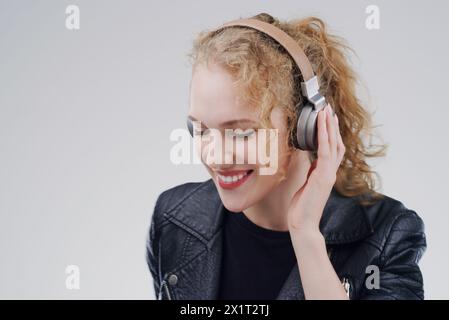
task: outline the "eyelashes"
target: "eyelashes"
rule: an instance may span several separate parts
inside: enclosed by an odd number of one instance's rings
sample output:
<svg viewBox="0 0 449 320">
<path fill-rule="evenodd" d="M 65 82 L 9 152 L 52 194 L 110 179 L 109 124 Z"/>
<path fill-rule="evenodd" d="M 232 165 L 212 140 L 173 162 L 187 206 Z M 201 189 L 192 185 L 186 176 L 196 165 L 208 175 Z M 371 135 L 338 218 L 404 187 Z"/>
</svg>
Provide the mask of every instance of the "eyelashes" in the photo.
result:
<svg viewBox="0 0 449 320">
<path fill-rule="evenodd" d="M 187 118 L 186 122 L 188 130 L 192 138 L 194 136 L 194 130 L 193 121 L 189 118 Z M 205 130 L 197 130 L 195 133 L 197 135 L 203 136 L 204 135 L 206 131 L 210 131 L 207 129 L 203 129 Z"/>
<path fill-rule="evenodd" d="M 234 130 L 230 132 L 230 136 L 232 137 L 241 138 L 248 138 L 252 136 L 255 132 L 255 129 L 251 128 L 244 130 Z"/>
<path fill-rule="evenodd" d="M 186 124 L 189 132 L 192 137 L 193 137 L 193 124 L 190 118 L 187 118 L 186 120 Z"/>
<path fill-rule="evenodd" d="M 230 130 L 225 131 L 225 132 L 228 136 L 229 137 L 234 137 L 240 139 L 248 138 L 254 135 L 256 131 L 254 128 L 249 128 L 244 130 L 240 129 Z M 192 120 L 188 117 L 186 122 L 189 133 L 193 137 L 194 135 L 194 128 Z M 202 136 L 207 135 L 210 131 L 209 127 L 195 132 L 195 134 Z"/>
</svg>

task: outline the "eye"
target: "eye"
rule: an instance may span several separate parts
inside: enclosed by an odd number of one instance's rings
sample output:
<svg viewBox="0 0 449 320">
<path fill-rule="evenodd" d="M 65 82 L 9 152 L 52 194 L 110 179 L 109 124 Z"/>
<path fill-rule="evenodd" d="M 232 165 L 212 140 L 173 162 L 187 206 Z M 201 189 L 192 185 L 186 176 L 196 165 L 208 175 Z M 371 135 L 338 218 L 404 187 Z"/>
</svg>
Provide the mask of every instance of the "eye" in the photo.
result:
<svg viewBox="0 0 449 320">
<path fill-rule="evenodd" d="M 241 139 L 243 138 L 247 138 L 251 136 L 255 133 L 255 129 L 251 128 L 245 130 L 237 129 L 233 131 L 231 131 L 231 136 Z"/>
<path fill-rule="evenodd" d="M 188 130 L 191 136 L 193 137 L 193 124 L 190 118 L 187 118 L 186 122 Z"/>
<path fill-rule="evenodd" d="M 209 132 L 208 128 L 203 128 L 199 129 L 197 125 L 196 129 L 193 122 L 191 118 L 187 118 L 186 122 L 188 130 L 192 138 L 194 135 L 200 135 L 202 136 L 208 133 Z"/>
</svg>

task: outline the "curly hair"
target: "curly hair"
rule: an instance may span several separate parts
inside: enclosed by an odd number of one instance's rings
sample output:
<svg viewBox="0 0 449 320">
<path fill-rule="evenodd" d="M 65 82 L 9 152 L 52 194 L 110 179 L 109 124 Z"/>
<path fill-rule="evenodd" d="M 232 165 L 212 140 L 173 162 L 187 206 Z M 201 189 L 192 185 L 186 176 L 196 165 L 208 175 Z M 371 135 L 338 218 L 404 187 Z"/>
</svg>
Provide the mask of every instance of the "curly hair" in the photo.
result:
<svg viewBox="0 0 449 320">
<path fill-rule="evenodd" d="M 334 187 L 342 196 L 358 196 L 360 203 L 368 205 L 385 196 L 375 190 L 376 184 L 375 175 L 380 179 L 378 175 L 366 162 L 366 158 L 385 156 L 386 144 L 365 146 L 363 139 L 365 134 L 372 137 L 371 116 L 362 106 L 356 95 L 356 75 L 348 63 L 347 51 L 353 51 L 343 38 L 329 33 L 326 25 L 319 17 L 309 17 L 282 22 L 265 12 L 252 17 L 271 24 L 281 29 L 294 39 L 301 47 L 310 61 L 313 69 L 319 80 L 321 93 L 331 105 L 339 118 L 339 128 L 346 151 L 337 173 Z M 287 119 L 287 131 L 290 138 L 288 144 L 290 150 L 294 149 L 292 140 L 296 135 L 297 109 L 303 98 L 300 92 L 301 73 L 294 61 L 282 46 L 266 34 L 247 27 L 235 26 L 212 31 L 206 30 L 199 33 L 194 41 L 192 50 L 188 55 L 194 70 L 198 64 L 212 61 L 224 67 L 244 88 L 248 105 L 257 106 L 257 110 L 262 126 L 271 128 L 270 114 L 275 105 L 284 109 Z M 311 162 L 317 158 L 317 152 L 308 152 Z M 377 150 L 372 149 L 376 146 Z"/>
</svg>

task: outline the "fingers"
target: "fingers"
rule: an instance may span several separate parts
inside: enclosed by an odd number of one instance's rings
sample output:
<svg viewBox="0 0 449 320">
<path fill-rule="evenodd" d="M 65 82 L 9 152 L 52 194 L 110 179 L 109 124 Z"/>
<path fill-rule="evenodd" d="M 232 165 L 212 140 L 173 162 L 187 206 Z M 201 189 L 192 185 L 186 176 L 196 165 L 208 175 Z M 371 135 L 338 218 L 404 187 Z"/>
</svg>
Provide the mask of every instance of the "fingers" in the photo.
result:
<svg viewBox="0 0 449 320">
<path fill-rule="evenodd" d="M 337 135 L 336 116 L 333 115 L 333 111 L 329 103 L 326 107 L 326 122 L 329 140 L 329 146 L 331 154 L 335 157 L 337 154 L 337 146 L 338 140 Z"/>
<path fill-rule="evenodd" d="M 326 107 L 318 112 L 318 153 L 317 151 L 318 158 L 328 158 L 330 155 L 329 144 L 328 133 L 326 123 L 326 115 L 327 117 Z"/>
<path fill-rule="evenodd" d="M 316 178 L 315 179 L 311 178 L 315 183 L 327 185 L 330 184 L 334 184 L 336 180 L 336 174 L 337 172 L 345 152 L 345 148 L 340 133 L 337 116 L 333 114 L 332 107 L 328 104 L 327 106 L 318 112 L 318 146 L 316 170 L 311 170 L 314 172 L 307 174 Z"/>
<path fill-rule="evenodd" d="M 343 158 L 345 153 L 345 148 L 340 131 L 339 126 L 339 121 L 337 116 L 336 119 L 336 125 L 338 130 L 337 139 L 337 153 L 340 163 Z"/>
<path fill-rule="evenodd" d="M 336 158 L 340 163 L 345 153 L 345 148 L 340 132 L 338 118 L 336 114 L 334 116 L 332 108 L 329 104 L 318 113 L 318 157 L 325 158 Z"/>
</svg>

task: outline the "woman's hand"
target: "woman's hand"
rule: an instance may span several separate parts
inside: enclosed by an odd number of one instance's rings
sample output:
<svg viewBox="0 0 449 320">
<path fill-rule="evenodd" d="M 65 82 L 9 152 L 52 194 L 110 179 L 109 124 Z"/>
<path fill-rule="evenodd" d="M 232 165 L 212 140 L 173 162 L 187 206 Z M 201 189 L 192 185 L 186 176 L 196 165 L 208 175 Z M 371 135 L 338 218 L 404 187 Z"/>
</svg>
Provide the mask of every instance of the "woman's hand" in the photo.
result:
<svg viewBox="0 0 449 320">
<path fill-rule="evenodd" d="M 298 265 L 303 288 L 306 299 L 340 299 L 345 300 L 349 298 L 328 256 L 325 240 L 319 229 L 319 225 L 324 208 L 336 179 L 336 174 L 345 152 L 345 148 L 339 130 L 337 117 L 332 114 L 331 106 L 327 105 L 318 115 L 318 158 L 312 164 L 306 181 L 302 187 L 294 194 L 288 211 L 289 229 Z"/>
<path fill-rule="evenodd" d="M 294 194 L 288 210 L 288 214 L 289 228 L 291 232 L 302 232 L 306 233 L 319 231 L 319 224 L 324 208 L 336 179 L 336 174 L 345 153 L 345 149 L 339 129 L 337 116 L 334 114 L 329 104 L 318 113 L 318 158 L 312 164 L 308 173 L 307 179 L 303 186 Z"/>
</svg>

